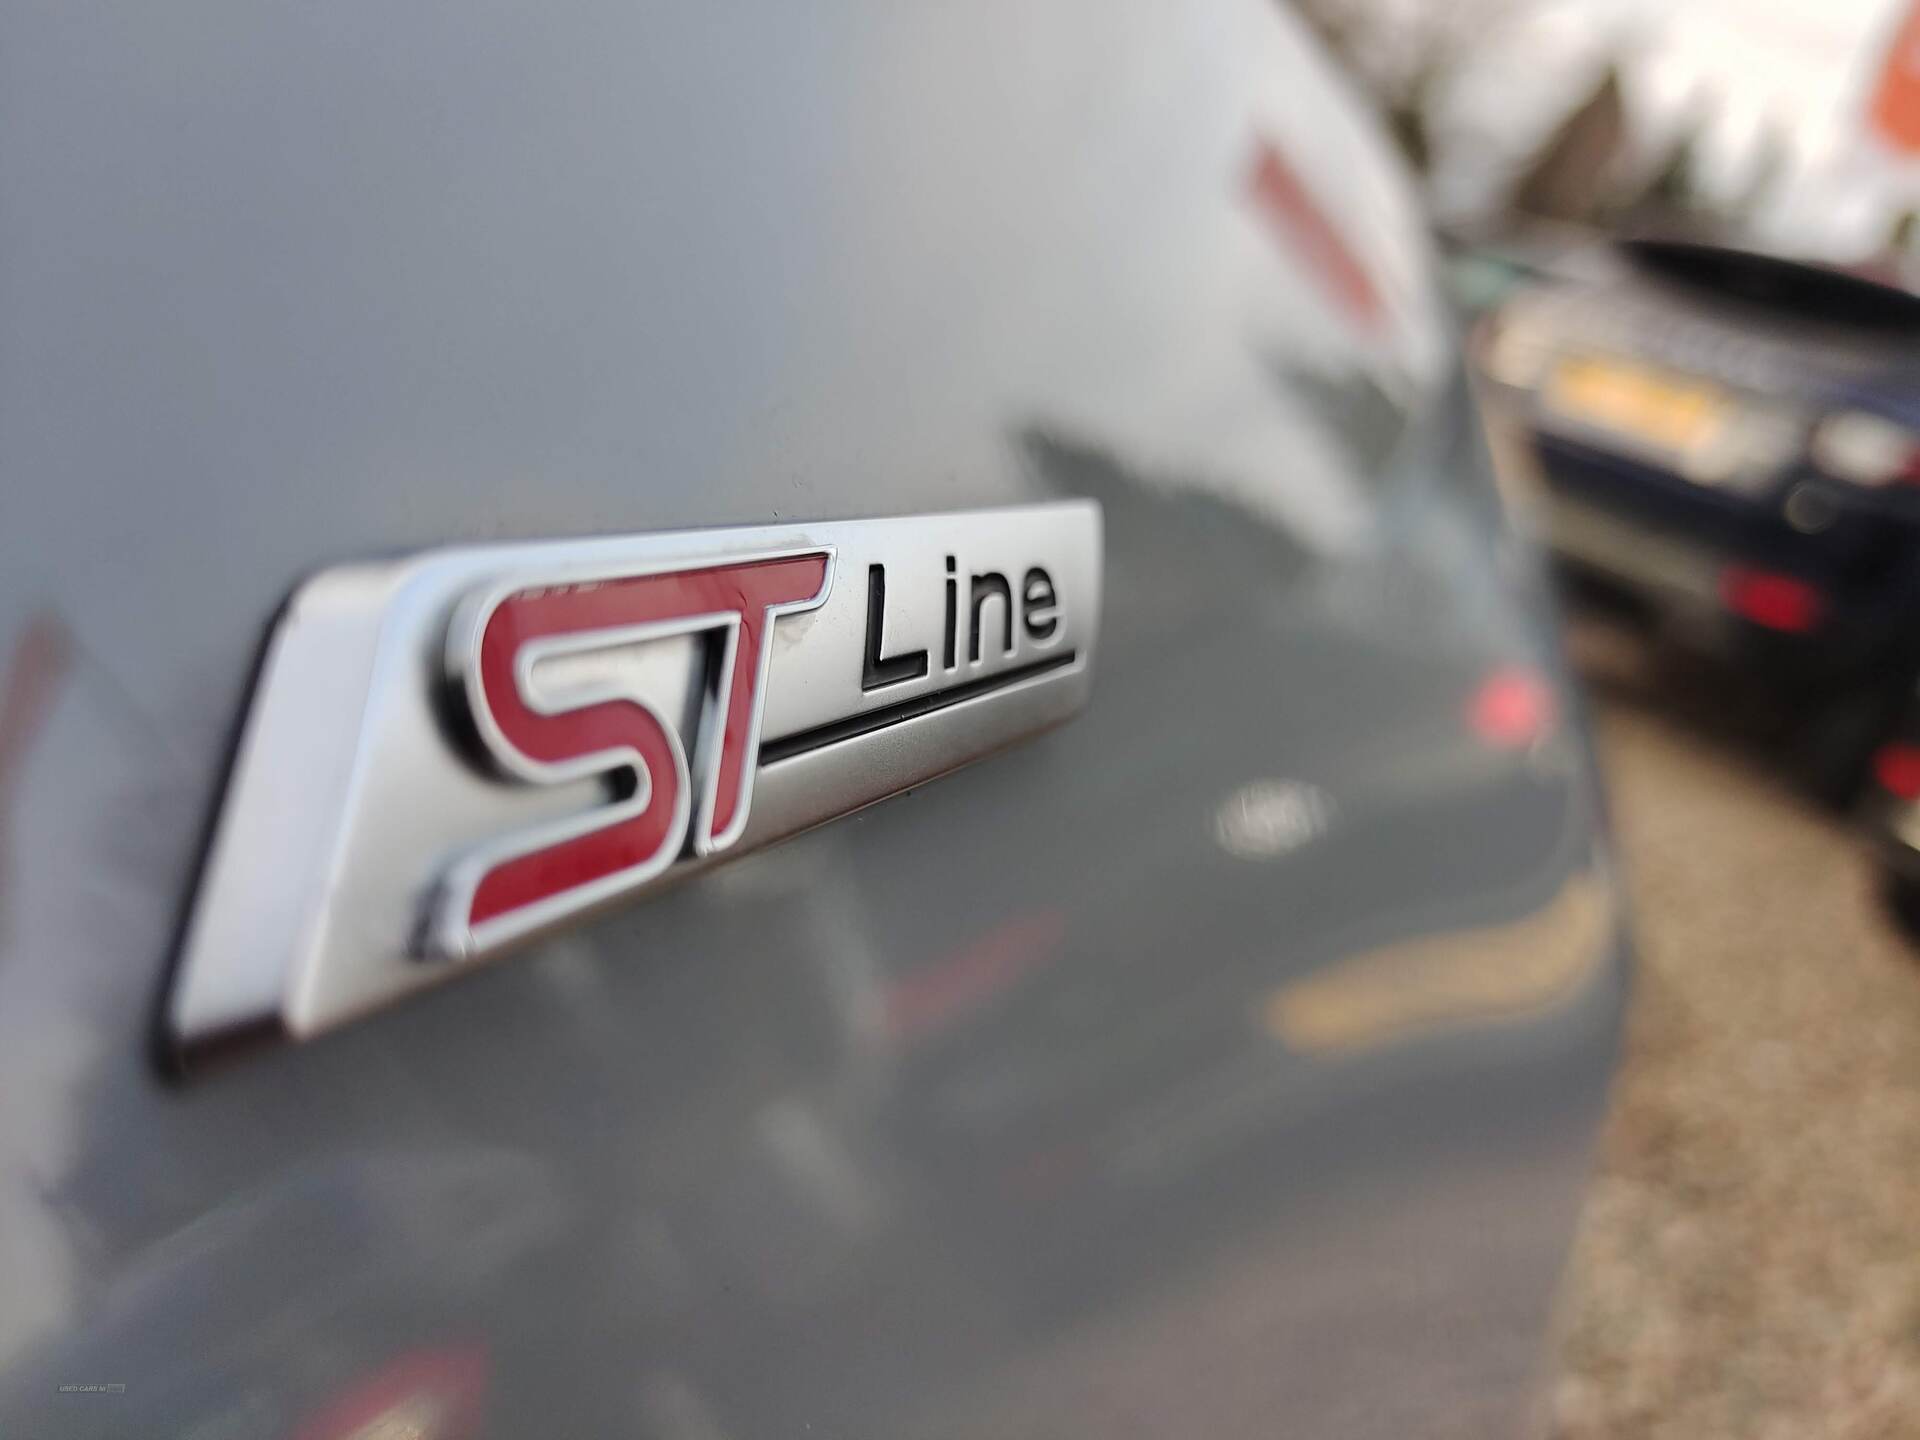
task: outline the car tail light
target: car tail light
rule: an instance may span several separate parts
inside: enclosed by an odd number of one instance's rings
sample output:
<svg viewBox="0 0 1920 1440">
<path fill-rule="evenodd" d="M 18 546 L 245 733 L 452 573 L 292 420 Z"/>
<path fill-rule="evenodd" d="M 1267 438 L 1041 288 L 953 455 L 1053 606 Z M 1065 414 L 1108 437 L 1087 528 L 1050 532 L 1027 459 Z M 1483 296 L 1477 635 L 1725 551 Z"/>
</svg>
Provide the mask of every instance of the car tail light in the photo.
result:
<svg viewBox="0 0 1920 1440">
<path fill-rule="evenodd" d="M 1902 424 L 1871 412 L 1852 410 L 1829 416 L 1814 431 L 1811 449 L 1813 461 L 1824 473 L 1853 484 L 1874 488 L 1898 484 L 1920 484 L 1920 434 Z"/>
<path fill-rule="evenodd" d="M 1523 749 L 1536 743 L 1553 728 L 1559 711 L 1554 688 L 1544 673 L 1530 665 L 1516 664 L 1498 667 L 1486 676 L 1472 693 L 1467 717 L 1474 733 L 1490 747 L 1500 749 Z"/>
<path fill-rule="evenodd" d="M 1880 788 L 1892 796 L 1905 801 L 1920 800 L 1920 745 L 1904 742 L 1891 742 L 1881 746 L 1873 756 L 1873 774 Z"/>
<path fill-rule="evenodd" d="M 1733 565 L 1723 571 L 1720 578 L 1720 591 L 1723 602 L 1731 612 L 1763 628 L 1791 634 L 1805 634 L 1817 627 L 1824 609 L 1823 599 L 1817 588 L 1805 581 L 1789 575 Z"/>
</svg>

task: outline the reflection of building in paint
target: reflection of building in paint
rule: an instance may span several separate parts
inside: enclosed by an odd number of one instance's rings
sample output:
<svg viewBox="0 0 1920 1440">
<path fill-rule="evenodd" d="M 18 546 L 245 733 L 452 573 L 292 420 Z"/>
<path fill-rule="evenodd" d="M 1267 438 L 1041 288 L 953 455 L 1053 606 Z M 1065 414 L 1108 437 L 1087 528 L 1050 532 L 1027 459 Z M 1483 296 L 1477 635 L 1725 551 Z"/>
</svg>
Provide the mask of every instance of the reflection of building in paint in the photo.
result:
<svg viewBox="0 0 1920 1440">
<path fill-rule="evenodd" d="M 17 634 L 6 668 L 0 671 L 0 917 L 5 915 L 4 900 L 11 872 L 7 853 L 10 841 L 10 815 L 17 776 L 22 767 L 26 750 L 45 724 L 70 660 L 70 638 L 55 617 L 42 612 L 28 621 Z"/>
</svg>

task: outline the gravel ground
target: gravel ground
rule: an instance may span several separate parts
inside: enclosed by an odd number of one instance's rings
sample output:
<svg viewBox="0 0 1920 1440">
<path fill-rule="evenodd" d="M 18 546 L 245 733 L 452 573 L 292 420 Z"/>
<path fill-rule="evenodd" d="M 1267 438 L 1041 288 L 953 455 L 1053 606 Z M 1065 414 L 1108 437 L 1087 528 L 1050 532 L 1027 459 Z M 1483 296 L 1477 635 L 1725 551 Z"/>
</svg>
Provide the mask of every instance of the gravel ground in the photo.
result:
<svg viewBox="0 0 1920 1440">
<path fill-rule="evenodd" d="M 1575 633 L 1575 657 L 1596 681 L 1599 724 L 1618 840 L 1636 903 L 1640 965 L 1625 1062 L 1563 1300 L 1550 1430 L 1560 1440 L 1629 1436 L 1749 1439 L 1920 1436 L 1920 953 L 1891 927 L 1877 904 L 1872 866 L 1847 826 L 1794 795 L 1719 697 L 1681 698 L 1598 634 Z"/>
</svg>

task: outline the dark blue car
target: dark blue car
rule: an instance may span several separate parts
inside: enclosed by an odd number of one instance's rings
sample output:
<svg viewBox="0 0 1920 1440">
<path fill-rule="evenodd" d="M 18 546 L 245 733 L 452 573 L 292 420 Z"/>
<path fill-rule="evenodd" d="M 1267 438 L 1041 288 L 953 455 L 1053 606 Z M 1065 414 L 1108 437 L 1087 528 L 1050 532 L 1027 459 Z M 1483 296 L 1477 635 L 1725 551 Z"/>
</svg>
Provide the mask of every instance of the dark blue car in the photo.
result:
<svg viewBox="0 0 1920 1440">
<path fill-rule="evenodd" d="M 1920 298 L 1875 277 L 1693 242 L 1630 241 L 1581 282 L 1531 289 L 1514 297 L 1484 324 L 1477 353 L 1497 413 L 1517 423 L 1549 545 L 1582 590 L 1612 600 L 1694 651 L 1710 653 L 1764 679 L 1789 705 L 1814 787 L 1836 802 L 1852 797 L 1896 718 L 1920 657 L 1920 375 L 1912 360 L 1920 331 Z"/>
</svg>

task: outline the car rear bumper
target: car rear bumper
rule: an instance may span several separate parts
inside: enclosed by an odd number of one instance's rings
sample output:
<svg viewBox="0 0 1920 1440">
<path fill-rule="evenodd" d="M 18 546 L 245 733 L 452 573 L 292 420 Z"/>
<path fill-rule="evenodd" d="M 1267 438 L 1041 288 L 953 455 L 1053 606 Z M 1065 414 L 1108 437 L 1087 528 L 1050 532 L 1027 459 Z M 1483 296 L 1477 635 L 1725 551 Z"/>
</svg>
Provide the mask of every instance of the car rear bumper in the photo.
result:
<svg viewBox="0 0 1920 1440">
<path fill-rule="evenodd" d="M 1839 512 L 1833 524 L 1815 534 L 1796 531 L 1768 499 L 1713 492 L 1622 457 L 1529 429 L 1515 448 L 1525 456 L 1509 483 L 1558 565 L 1617 597 L 1688 647 L 1797 687 L 1836 690 L 1888 671 L 1915 628 L 1906 618 L 1917 614 L 1912 552 L 1920 545 L 1920 529 L 1862 509 Z M 1786 620 L 1746 613 L 1731 591 L 1742 576 L 1791 587 L 1808 599 L 1807 613 Z"/>
<path fill-rule="evenodd" d="M 1873 850 L 1885 872 L 1902 885 L 1920 885 L 1920 803 L 1901 799 L 1876 788 L 1864 805 L 1862 819 Z"/>
<path fill-rule="evenodd" d="M 1616 583 L 1669 612 L 1688 616 L 1702 633 L 1725 631 L 1727 618 L 1720 596 L 1720 577 L 1730 561 L 1726 555 L 1590 503 L 1546 490 L 1539 495 L 1537 515 L 1544 540 L 1555 559 Z"/>
</svg>

